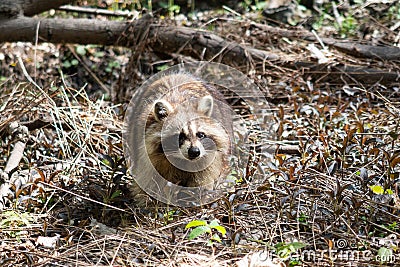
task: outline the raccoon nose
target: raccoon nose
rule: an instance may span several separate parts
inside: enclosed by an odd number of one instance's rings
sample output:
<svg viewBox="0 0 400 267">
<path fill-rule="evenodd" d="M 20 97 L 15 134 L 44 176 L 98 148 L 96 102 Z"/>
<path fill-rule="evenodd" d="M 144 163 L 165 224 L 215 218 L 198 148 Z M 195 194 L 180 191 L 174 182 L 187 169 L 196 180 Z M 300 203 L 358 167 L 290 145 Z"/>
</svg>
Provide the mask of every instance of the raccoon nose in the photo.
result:
<svg viewBox="0 0 400 267">
<path fill-rule="evenodd" d="M 192 159 L 190 160 L 197 158 L 199 155 L 200 157 L 200 149 L 197 147 L 192 146 L 188 149 L 188 153 L 189 159 Z"/>
</svg>

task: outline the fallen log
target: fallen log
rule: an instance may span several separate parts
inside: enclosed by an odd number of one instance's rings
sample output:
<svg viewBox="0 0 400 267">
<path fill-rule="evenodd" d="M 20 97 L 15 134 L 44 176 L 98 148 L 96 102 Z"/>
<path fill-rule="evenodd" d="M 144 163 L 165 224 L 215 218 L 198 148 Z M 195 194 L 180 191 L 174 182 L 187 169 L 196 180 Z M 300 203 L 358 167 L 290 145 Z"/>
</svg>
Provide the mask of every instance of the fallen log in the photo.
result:
<svg viewBox="0 0 400 267">
<path fill-rule="evenodd" d="M 103 21 L 91 19 L 44 19 L 16 16 L 9 19 L 2 19 L 0 25 L 0 42 L 11 41 L 25 41 L 34 42 L 35 40 L 56 43 L 69 43 L 115 45 L 131 47 L 133 51 L 131 61 L 134 67 L 137 57 L 146 50 L 167 54 L 179 54 L 190 57 L 196 60 L 205 60 L 219 62 L 235 67 L 262 70 L 277 66 L 294 70 L 298 70 L 301 75 L 306 78 L 310 77 L 315 81 L 332 81 L 336 84 L 362 84 L 366 86 L 378 83 L 388 86 L 399 83 L 399 75 L 397 71 L 364 66 L 350 65 L 345 65 L 334 62 L 326 64 L 320 64 L 315 61 L 305 61 L 297 57 L 289 57 L 283 54 L 273 53 L 247 46 L 233 41 L 227 40 L 209 31 L 183 27 L 160 25 L 149 15 L 145 15 L 140 19 L 136 20 L 131 23 L 114 21 Z M 370 56 L 381 60 L 396 58 L 400 55 L 399 49 L 394 47 L 377 47 L 371 49 L 361 45 L 347 44 L 329 39 L 322 40 L 338 48 L 353 52 L 354 56 Z M 310 34 L 301 38 L 308 40 L 314 40 Z M 125 91 L 129 85 L 123 82 L 122 85 Z M 283 34 L 295 34 L 283 30 Z M 269 26 L 266 30 L 272 30 Z M 369 49 L 368 53 L 364 51 Z"/>
<path fill-rule="evenodd" d="M 342 52 L 355 57 L 362 58 L 367 58 L 381 60 L 400 60 L 400 48 L 393 46 L 379 46 L 364 44 L 357 43 L 349 40 L 340 40 L 332 38 L 318 37 L 311 32 L 301 29 L 290 30 L 252 22 L 248 25 L 253 28 L 259 29 L 262 33 L 266 33 L 271 35 L 289 38 L 293 38 L 303 40 L 314 42 L 321 42 L 326 45 L 334 48 Z"/>
</svg>

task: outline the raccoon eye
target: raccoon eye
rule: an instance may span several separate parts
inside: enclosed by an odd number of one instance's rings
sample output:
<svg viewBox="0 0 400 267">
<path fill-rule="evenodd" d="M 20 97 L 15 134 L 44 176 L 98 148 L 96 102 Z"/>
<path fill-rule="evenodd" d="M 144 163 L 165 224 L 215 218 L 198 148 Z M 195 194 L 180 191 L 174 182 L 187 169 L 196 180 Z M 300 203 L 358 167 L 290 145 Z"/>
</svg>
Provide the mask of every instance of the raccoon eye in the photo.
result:
<svg viewBox="0 0 400 267">
<path fill-rule="evenodd" d="M 186 139 L 186 135 L 184 133 L 180 133 L 179 136 L 179 145 L 182 145 L 185 139 Z"/>
<path fill-rule="evenodd" d="M 196 134 L 198 138 L 202 139 L 206 137 L 205 133 L 201 132 L 199 132 Z"/>
</svg>

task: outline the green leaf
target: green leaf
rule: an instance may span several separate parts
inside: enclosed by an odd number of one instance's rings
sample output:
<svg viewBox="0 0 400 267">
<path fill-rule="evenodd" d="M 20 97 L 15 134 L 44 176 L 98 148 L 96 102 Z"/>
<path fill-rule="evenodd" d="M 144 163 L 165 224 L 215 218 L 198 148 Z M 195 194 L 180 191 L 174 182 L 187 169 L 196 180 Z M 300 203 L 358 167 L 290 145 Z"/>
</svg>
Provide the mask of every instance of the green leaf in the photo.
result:
<svg viewBox="0 0 400 267">
<path fill-rule="evenodd" d="M 180 6 L 176 5 L 170 5 L 172 6 L 168 6 L 170 7 L 168 8 L 170 12 L 174 12 L 178 14 L 180 11 Z"/>
<path fill-rule="evenodd" d="M 97 52 L 95 52 L 94 55 L 95 57 L 100 58 L 105 56 L 105 53 L 101 51 Z"/>
<path fill-rule="evenodd" d="M 217 226 L 219 226 L 219 221 L 216 219 L 215 219 L 211 221 L 209 225 L 212 229 L 213 228 Z"/>
<path fill-rule="evenodd" d="M 394 194 L 393 190 L 389 189 L 387 189 L 386 188 L 385 193 L 389 195 L 393 195 Z"/>
<path fill-rule="evenodd" d="M 207 225 L 207 222 L 203 220 L 194 220 L 190 222 L 186 225 L 185 229 L 186 229 L 199 226 L 203 226 Z"/>
<path fill-rule="evenodd" d="M 267 1 L 262 1 L 257 3 L 257 2 L 256 0 L 256 4 L 255 6 L 256 10 L 264 10 L 267 6 Z"/>
<path fill-rule="evenodd" d="M 370 186 L 370 188 L 371 189 L 373 193 L 378 194 L 384 194 L 384 190 L 382 186 L 377 185 L 374 185 Z"/>
<path fill-rule="evenodd" d="M 381 262 L 386 262 L 389 260 L 387 259 L 392 259 L 393 257 L 393 252 L 392 250 L 385 247 L 381 247 L 378 251 L 378 255 Z"/>
<path fill-rule="evenodd" d="M 230 174 L 227 175 L 226 180 L 229 182 L 234 182 L 238 179 L 240 179 L 240 178 L 237 171 L 236 170 L 232 170 Z"/>
<path fill-rule="evenodd" d="M 0 221 L 0 228 L 2 228 L 7 227 L 11 225 L 26 226 L 30 225 L 30 222 L 33 222 L 34 220 L 29 213 L 18 213 L 14 211 L 7 211 L 2 214 L 1 214 L 4 219 Z"/>
<path fill-rule="evenodd" d="M 70 62 L 67 60 L 63 62 L 62 66 L 65 68 L 70 68 L 72 66 Z"/>
<path fill-rule="evenodd" d="M 276 244 L 275 245 L 274 247 L 278 250 L 281 249 L 285 246 L 285 243 L 284 242 L 280 242 Z"/>
<path fill-rule="evenodd" d="M 85 46 L 81 45 L 80 45 L 76 47 L 76 51 L 79 55 L 84 56 L 86 54 L 86 50 Z"/>
<path fill-rule="evenodd" d="M 157 66 L 157 70 L 159 71 L 163 71 L 169 68 L 169 67 L 166 63 L 165 65 Z"/>
<path fill-rule="evenodd" d="M 289 251 L 291 250 L 287 248 L 283 248 L 277 251 L 277 253 L 278 257 L 282 259 L 285 259 L 289 257 L 292 252 L 293 251 Z"/>
<path fill-rule="evenodd" d="M 78 65 L 79 63 L 80 62 L 76 59 L 72 59 L 74 60 L 71 60 L 71 64 L 74 66 Z"/>
<path fill-rule="evenodd" d="M 190 232 L 190 233 L 188 237 L 189 240 L 191 240 L 205 233 L 211 233 L 211 229 L 207 226 L 199 226 L 195 228 Z"/>
<path fill-rule="evenodd" d="M 219 238 L 218 234 L 214 234 L 210 239 L 216 241 L 220 243 L 222 242 L 220 236 Z"/>
<path fill-rule="evenodd" d="M 217 225 L 219 226 L 211 227 L 213 228 L 217 230 L 217 231 L 223 235 L 227 234 L 226 233 L 226 230 L 224 226 Z"/>
<path fill-rule="evenodd" d="M 284 259 L 288 258 L 291 254 L 296 252 L 297 250 L 302 248 L 308 245 L 308 244 L 300 242 L 295 242 L 287 244 L 282 242 L 275 244 L 276 251 L 277 249 L 277 254 L 280 258 Z"/>
<path fill-rule="evenodd" d="M 295 251 L 302 248 L 307 246 L 307 244 L 306 243 L 298 242 L 294 242 L 290 244 L 291 249 L 295 249 L 292 251 Z"/>
<path fill-rule="evenodd" d="M 122 191 L 121 193 L 121 190 L 118 190 L 112 193 L 114 194 L 111 195 L 111 199 L 113 199 L 121 195 Z"/>
</svg>

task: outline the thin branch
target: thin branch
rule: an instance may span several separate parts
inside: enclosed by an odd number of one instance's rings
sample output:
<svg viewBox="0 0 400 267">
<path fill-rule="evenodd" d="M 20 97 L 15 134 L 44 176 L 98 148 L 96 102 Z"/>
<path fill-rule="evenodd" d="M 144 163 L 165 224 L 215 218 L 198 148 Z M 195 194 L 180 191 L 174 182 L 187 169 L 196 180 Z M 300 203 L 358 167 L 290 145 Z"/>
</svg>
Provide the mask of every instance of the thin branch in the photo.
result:
<svg viewBox="0 0 400 267">
<path fill-rule="evenodd" d="M 137 18 L 139 12 L 132 12 L 128 10 L 111 10 L 95 8 L 81 7 L 74 6 L 70 5 L 64 5 L 58 8 L 58 10 L 60 10 L 68 12 L 74 12 L 88 14 L 96 15 L 113 16 L 122 17 L 133 18 Z"/>
</svg>

